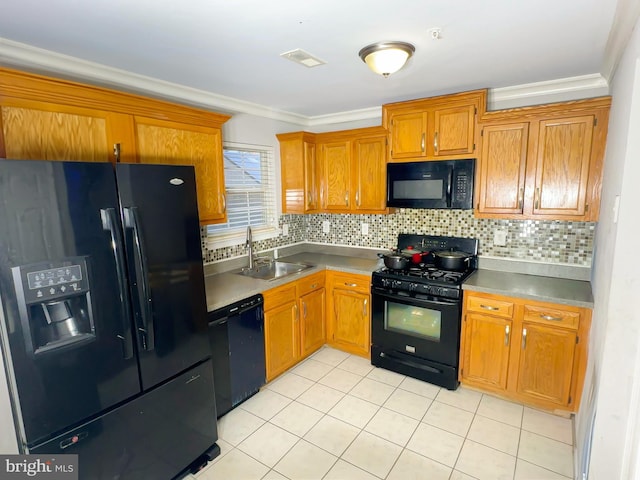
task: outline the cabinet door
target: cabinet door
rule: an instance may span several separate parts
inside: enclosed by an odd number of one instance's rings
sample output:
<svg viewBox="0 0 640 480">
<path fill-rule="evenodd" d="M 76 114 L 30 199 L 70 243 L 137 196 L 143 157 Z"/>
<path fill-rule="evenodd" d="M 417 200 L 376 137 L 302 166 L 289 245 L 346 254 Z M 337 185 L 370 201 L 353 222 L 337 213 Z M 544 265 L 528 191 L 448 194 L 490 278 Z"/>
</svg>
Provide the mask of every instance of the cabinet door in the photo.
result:
<svg viewBox="0 0 640 480">
<path fill-rule="evenodd" d="M 482 145 L 479 168 L 480 172 L 478 190 L 479 205 L 476 212 L 490 214 L 521 214 L 523 210 L 529 123 L 515 123 L 513 124 L 485 126 L 482 131 Z"/>
<path fill-rule="evenodd" d="M 324 210 L 340 212 L 348 212 L 350 208 L 350 187 L 351 183 L 350 168 L 351 163 L 350 144 L 349 140 L 339 142 L 325 143 L 321 145 L 322 155 L 322 166 L 323 176 L 321 196 L 321 202 Z"/>
<path fill-rule="evenodd" d="M 353 209 L 357 211 L 384 211 L 386 207 L 386 136 L 370 137 L 354 141 L 354 189 Z"/>
<path fill-rule="evenodd" d="M 512 321 L 508 319 L 472 313 L 468 313 L 465 318 L 464 327 L 465 336 L 462 367 L 462 378 L 493 389 L 506 390 L 511 338 Z"/>
<path fill-rule="evenodd" d="M 353 353 L 368 356 L 370 349 L 370 295 L 345 289 L 335 288 L 332 293 L 332 299 L 333 309 L 331 323 L 331 342 Z"/>
<path fill-rule="evenodd" d="M 475 106 L 471 105 L 447 108 L 439 108 L 434 111 L 434 128 L 432 140 L 433 156 L 437 157 L 473 153 L 475 149 L 475 140 L 474 136 L 475 132 Z"/>
<path fill-rule="evenodd" d="M 290 302 L 265 311 L 265 343 L 266 371 L 267 381 L 269 381 L 295 364 L 300 356 L 299 339 L 299 329 L 298 308 L 296 302 Z"/>
<path fill-rule="evenodd" d="M 534 201 L 532 213 L 550 215 L 560 218 L 564 215 L 576 216 L 585 214 L 594 120 L 592 115 L 586 116 L 540 121 L 537 148 Z"/>
<path fill-rule="evenodd" d="M 130 130 L 131 119 L 129 115 L 70 106 L 22 100 L 7 100 L 2 102 L 0 123 L 2 137 L 0 141 L 0 155 L 6 158 L 23 159 L 111 162 L 117 161 L 113 145 L 119 143 L 123 161 L 130 161 L 134 159 L 133 137 Z M 4 152 L 1 151 L 4 142 Z"/>
<path fill-rule="evenodd" d="M 577 339 L 575 331 L 556 328 L 524 322 L 523 324 L 517 388 L 519 394 L 562 405 L 567 405 L 569 401 L 576 343 Z"/>
<path fill-rule="evenodd" d="M 152 119 L 141 117 L 134 117 L 137 143 L 138 157 L 139 163 L 151 163 L 193 165 L 196 173 L 199 215 L 201 224 L 220 222 L 226 220 L 225 204 L 224 173 L 221 133 L 220 129 Z"/>
<path fill-rule="evenodd" d="M 301 345 L 301 356 L 306 357 L 324 345 L 325 341 L 325 311 L 326 297 L 324 288 L 319 289 L 300 297 L 300 309 L 301 321 L 300 325 Z"/>
<path fill-rule="evenodd" d="M 320 208 L 319 199 L 319 188 L 321 171 L 319 167 L 316 152 L 316 145 L 313 143 L 305 141 L 303 145 L 304 170 L 305 186 L 304 196 L 305 202 L 304 212 L 311 212 Z"/>
<path fill-rule="evenodd" d="M 399 114 L 393 114 L 390 119 L 391 131 L 390 130 L 391 146 L 391 159 L 402 158 L 420 157 L 426 155 L 426 147 L 427 113 L 422 111 Z"/>
</svg>

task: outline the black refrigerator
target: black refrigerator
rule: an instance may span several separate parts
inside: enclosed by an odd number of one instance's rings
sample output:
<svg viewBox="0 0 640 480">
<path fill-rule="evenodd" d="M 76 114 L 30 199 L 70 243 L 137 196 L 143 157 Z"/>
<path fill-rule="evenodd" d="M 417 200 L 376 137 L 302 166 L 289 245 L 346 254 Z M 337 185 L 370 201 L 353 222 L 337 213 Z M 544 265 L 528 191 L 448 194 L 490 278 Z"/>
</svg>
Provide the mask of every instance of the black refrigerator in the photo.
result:
<svg viewBox="0 0 640 480">
<path fill-rule="evenodd" d="M 207 318 L 200 234 L 193 167 L 183 166 L 34 161 L 28 160 L 0 160 L 0 330 L 18 443 L 25 454 L 78 453 L 80 479 L 169 479 L 181 473 L 202 455 L 216 451 L 217 433 L 213 376 L 207 330 Z"/>
</svg>

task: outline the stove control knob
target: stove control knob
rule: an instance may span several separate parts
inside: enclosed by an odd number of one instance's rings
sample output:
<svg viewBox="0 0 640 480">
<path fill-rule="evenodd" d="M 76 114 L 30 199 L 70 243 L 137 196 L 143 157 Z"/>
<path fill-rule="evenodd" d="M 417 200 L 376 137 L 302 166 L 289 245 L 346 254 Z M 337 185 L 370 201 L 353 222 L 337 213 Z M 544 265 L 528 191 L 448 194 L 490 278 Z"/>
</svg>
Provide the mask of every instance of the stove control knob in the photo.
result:
<svg viewBox="0 0 640 480">
<path fill-rule="evenodd" d="M 409 291 L 417 291 L 419 288 L 419 284 L 415 283 L 410 283 L 408 287 L 409 287 Z"/>
<path fill-rule="evenodd" d="M 384 288 L 388 288 L 390 285 L 390 280 L 385 278 L 383 279 L 381 279 L 381 283 Z"/>
<path fill-rule="evenodd" d="M 398 280 L 392 280 L 392 286 L 398 288 L 402 286 L 402 281 Z"/>
</svg>

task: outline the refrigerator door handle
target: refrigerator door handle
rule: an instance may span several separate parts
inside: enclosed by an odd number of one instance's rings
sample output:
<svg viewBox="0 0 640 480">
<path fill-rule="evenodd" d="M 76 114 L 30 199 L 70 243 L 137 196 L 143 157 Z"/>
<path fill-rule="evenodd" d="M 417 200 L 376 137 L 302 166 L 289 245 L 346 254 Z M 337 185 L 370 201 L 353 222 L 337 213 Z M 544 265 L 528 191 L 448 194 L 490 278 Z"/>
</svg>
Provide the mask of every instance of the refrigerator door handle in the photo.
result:
<svg viewBox="0 0 640 480">
<path fill-rule="evenodd" d="M 122 341 L 123 353 L 123 358 L 128 359 L 133 358 L 133 341 L 129 322 L 130 312 L 127 288 L 125 284 L 125 262 L 122 247 L 123 243 L 118 225 L 115 208 L 100 209 L 100 212 L 103 230 L 109 231 L 111 239 L 111 249 L 114 257 L 118 281 L 118 287 L 120 298 L 122 326 L 122 333 L 116 336 Z"/>
<path fill-rule="evenodd" d="M 125 227 L 131 230 L 133 235 L 133 254 L 135 265 L 133 274 L 134 278 L 134 283 L 138 292 L 138 302 L 141 324 L 136 321 L 136 327 L 141 348 L 146 351 L 150 351 L 154 349 L 154 339 L 153 316 L 151 306 L 151 300 L 149 292 L 147 262 L 144 247 L 144 242 L 140 228 L 139 215 L 137 207 L 123 207 Z"/>
</svg>

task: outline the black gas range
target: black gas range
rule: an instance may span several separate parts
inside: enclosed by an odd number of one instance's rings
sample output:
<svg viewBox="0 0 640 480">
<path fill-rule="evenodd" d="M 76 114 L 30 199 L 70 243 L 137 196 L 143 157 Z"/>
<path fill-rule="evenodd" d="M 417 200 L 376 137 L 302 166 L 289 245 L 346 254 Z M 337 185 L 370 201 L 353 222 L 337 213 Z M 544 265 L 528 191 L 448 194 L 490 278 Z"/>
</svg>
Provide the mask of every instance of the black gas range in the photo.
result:
<svg viewBox="0 0 640 480">
<path fill-rule="evenodd" d="M 384 268 L 375 271 L 372 276 L 372 364 L 417 378 L 451 389 L 457 388 L 462 304 L 462 283 L 477 269 L 478 239 L 407 234 L 400 234 L 398 238 L 398 249 L 408 255 L 417 252 L 417 262 L 411 261 L 406 268 L 399 270 Z M 433 252 L 451 249 L 469 254 L 471 258 L 463 272 L 437 268 Z"/>
</svg>

